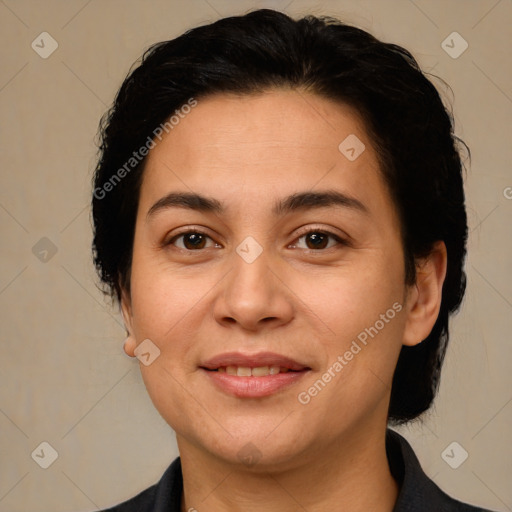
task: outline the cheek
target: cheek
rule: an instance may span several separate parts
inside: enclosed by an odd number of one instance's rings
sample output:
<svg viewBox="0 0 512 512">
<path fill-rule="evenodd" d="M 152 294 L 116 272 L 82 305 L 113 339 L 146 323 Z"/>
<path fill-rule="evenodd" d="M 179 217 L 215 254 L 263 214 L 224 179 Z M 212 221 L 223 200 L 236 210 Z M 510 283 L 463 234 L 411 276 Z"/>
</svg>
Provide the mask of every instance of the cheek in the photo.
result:
<svg viewBox="0 0 512 512">
<path fill-rule="evenodd" d="M 311 401 L 308 407 L 322 418 L 323 426 L 333 432 L 337 432 L 342 424 L 348 426 L 356 422 L 363 421 L 363 417 L 371 417 L 377 411 L 384 415 L 387 408 L 387 397 L 391 389 L 393 375 L 400 350 L 404 325 L 403 306 L 399 300 L 393 301 L 393 297 L 384 294 L 376 299 L 375 294 L 364 299 L 363 295 L 348 302 L 338 303 L 338 308 L 334 309 L 332 301 L 329 309 L 324 308 L 325 317 L 336 334 L 328 338 L 323 338 L 318 350 L 325 352 L 325 366 L 301 387 L 301 399 Z"/>
<path fill-rule="evenodd" d="M 331 396 L 335 402 L 340 400 L 347 406 L 358 401 L 375 400 L 384 392 L 391 381 L 400 348 L 405 323 L 403 297 L 403 271 L 396 259 L 394 263 L 378 258 L 371 258 L 372 264 L 363 265 L 345 270 L 338 269 L 331 274 L 315 279 L 314 293 L 307 294 L 306 287 L 296 294 L 307 298 L 307 305 L 321 320 L 320 324 L 328 326 L 329 334 L 320 338 L 322 344 L 318 348 L 324 352 L 327 360 L 326 371 L 330 368 L 337 376 L 331 380 L 335 383 L 323 397 Z M 338 361 L 341 365 L 337 365 L 338 371 L 331 367 Z"/>
<path fill-rule="evenodd" d="M 195 308 L 201 308 L 201 300 L 205 294 L 207 289 L 212 287 L 208 278 L 203 279 L 189 271 L 179 272 L 164 265 L 162 261 L 151 257 L 147 254 L 138 254 L 134 251 L 131 279 L 131 294 L 134 323 L 137 339 L 143 336 L 154 337 L 156 341 L 164 342 L 167 337 L 172 337 L 172 332 L 183 328 L 188 316 L 194 314 Z"/>
<path fill-rule="evenodd" d="M 371 257 L 362 258 L 357 264 L 336 268 L 328 272 L 324 270 L 311 276 L 296 275 L 292 284 L 295 294 L 330 328 L 332 335 L 336 335 L 345 340 L 358 334 L 359 331 L 374 324 L 395 302 L 402 302 L 404 290 L 403 279 L 403 271 L 397 260 L 393 261 L 384 259 L 382 255 L 375 255 Z"/>
<path fill-rule="evenodd" d="M 201 318 L 206 315 L 198 315 L 200 305 L 198 305 L 202 295 L 182 293 L 182 289 L 174 287 L 170 290 L 156 290 L 148 287 L 133 302 L 135 336 L 138 342 L 149 337 L 160 349 L 163 356 L 171 361 L 177 362 L 179 356 L 181 360 L 193 344 L 195 338 L 194 334 L 200 329 Z"/>
</svg>

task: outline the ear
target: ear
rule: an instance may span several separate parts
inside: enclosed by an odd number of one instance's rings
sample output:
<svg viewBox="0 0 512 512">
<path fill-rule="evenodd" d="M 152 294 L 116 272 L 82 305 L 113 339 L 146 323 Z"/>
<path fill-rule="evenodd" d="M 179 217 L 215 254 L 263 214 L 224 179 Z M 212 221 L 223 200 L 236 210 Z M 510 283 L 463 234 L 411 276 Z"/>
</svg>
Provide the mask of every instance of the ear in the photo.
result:
<svg viewBox="0 0 512 512">
<path fill-rule="evenodd" d="M 129 294 L 123 287 L 121 294 L 121 308 L 124 321 L 127 331 L 127 337 L 124 343 L 123 348 L 126 354 L 131 357 L 135 357 L 134 351 L 136 347 L 136 341 L 135 337 L 133 333 L 133 318 L 131 306 L 131 299 Z"/>
<path fill-rule="evenodd" d="M 428 337 L 437 319 L 440 310 L 442 295 L 442 290 L 447 268 L 447 254 L 446 247 L 443 241 L 437 241 L 430 254 L 416 263 L 416 283 L 410 287 L 406 306 L 407 318 L 403 338 L 403 344 L 407 346 L 413 346 L 418 344 Z"/>
</svg>

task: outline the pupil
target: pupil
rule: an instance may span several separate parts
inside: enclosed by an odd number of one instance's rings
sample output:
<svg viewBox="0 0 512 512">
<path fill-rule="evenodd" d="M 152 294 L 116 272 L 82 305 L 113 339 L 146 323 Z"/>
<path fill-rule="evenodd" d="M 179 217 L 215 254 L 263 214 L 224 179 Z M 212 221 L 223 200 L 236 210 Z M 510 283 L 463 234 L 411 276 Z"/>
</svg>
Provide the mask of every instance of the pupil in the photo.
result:
<svg viewBox="0 0 512 512">
<path fill-rule="evenodd" d="M 203 242 L 202 237 L 202 235 L 196 233 L 192 233 L 188 235 L 187 235 L 186 239 L 193 247 L 197 247 Z"/>
<path fill-rule="evenodd" d="M 311 241 L 312 239 L 314 248 L 317 248 L 322 246 L 326 239 L 326 236 L 322 234 L 316 233 L 314 233 L 309 235 Z"/>
</svg>

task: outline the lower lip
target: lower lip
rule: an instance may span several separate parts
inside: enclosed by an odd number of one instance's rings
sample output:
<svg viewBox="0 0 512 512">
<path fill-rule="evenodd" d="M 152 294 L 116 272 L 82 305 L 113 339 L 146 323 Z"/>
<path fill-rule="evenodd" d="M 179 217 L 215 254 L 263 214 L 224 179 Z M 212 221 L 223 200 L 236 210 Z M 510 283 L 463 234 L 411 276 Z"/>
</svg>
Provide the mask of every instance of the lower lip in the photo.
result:
<svg viewBox="0 0 512 512">
<path fill-rule="evenodd" d="M 288 372 L 258 377 L 240 377 L 218 372 L 201 369 L 213 382 L 220 390 L 228 394 L 241 398 L 256 398 L 269 396 L 292 385 L 304 377 L 308 370 L 297 372 Z"/>
</svg>

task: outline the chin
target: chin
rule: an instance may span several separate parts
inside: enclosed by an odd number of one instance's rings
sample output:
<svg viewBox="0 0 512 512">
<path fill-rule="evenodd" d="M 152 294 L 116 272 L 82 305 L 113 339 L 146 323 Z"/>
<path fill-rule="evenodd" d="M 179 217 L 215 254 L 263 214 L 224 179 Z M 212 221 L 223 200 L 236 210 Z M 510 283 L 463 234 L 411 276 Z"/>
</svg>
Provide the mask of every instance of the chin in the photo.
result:
<svg viewBox="0 0 512 512">
<path fill-rule="evenodd" d="M 231 465 L 239 465 L 242 469 L 244 465 L 248 470 L 256 472 L 274 471 L 278 469 L 282 470 L 294 466 L 295 462 L 299 463 L 315 439 L 305 438 L 305 431 L 309 432 L 304 425 L 283 425 L 288 421 L 286 420 L 281 424 L 283 417 L 264 420 L 252 421 L 250 417 L 241 422 L 233 421 L 223 425 L 232 436 L 223 431 L 223 435 L 216 437 L 208 436 L 197 440 L 204 450 L 209 452 L 215 457 Z"/>
</svg>

